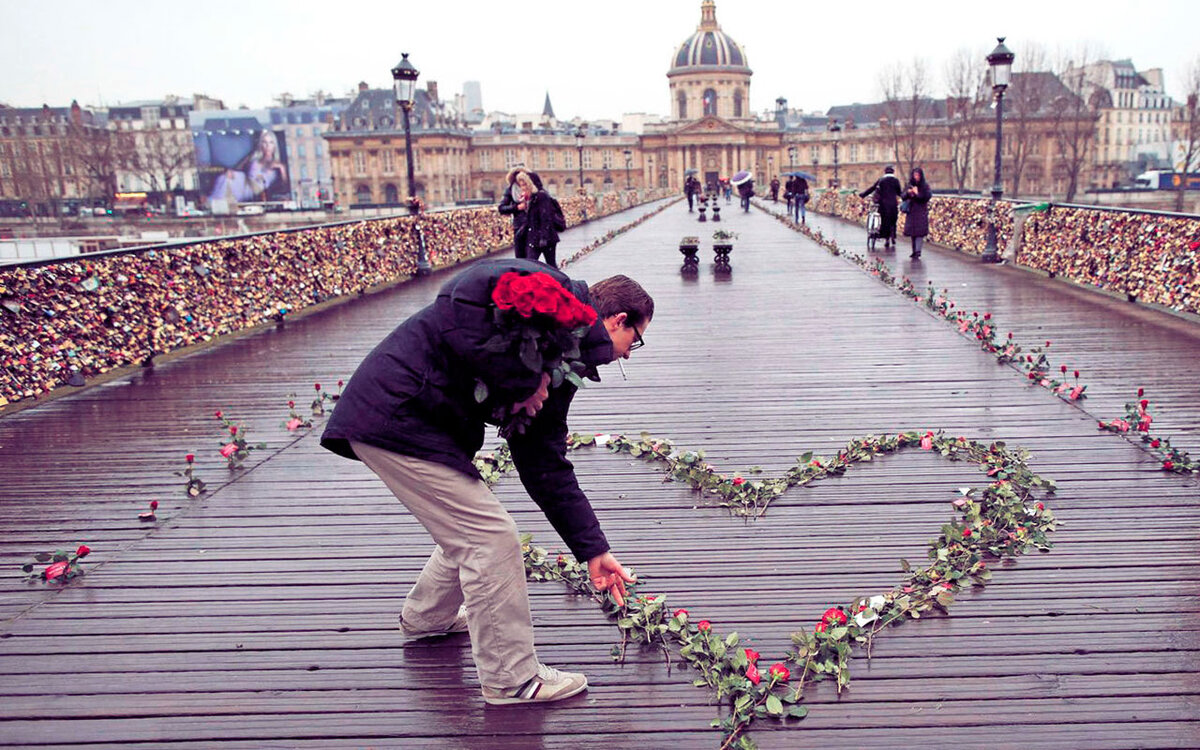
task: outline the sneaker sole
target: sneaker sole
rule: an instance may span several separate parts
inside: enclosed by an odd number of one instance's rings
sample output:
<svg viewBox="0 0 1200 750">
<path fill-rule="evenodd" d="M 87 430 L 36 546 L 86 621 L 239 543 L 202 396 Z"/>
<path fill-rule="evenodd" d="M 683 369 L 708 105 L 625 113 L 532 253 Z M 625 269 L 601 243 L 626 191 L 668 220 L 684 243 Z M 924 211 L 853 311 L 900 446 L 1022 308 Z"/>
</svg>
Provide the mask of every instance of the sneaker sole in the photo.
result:
<svg viewBox="0 0 1200 750">
<path fill-rule="evenodd" d="M 586 690 L 588 687 L 585 677 L 583 684 L 569 692 L 558 695 L 553 698 L 540 700 L 536 699 L 525 699 L 517 697 L 489 697 L 485 695 L 484 699 L 487 704 L 492 705 L 533 704 L 555 702 L 576 696 Z"/>
</svg>

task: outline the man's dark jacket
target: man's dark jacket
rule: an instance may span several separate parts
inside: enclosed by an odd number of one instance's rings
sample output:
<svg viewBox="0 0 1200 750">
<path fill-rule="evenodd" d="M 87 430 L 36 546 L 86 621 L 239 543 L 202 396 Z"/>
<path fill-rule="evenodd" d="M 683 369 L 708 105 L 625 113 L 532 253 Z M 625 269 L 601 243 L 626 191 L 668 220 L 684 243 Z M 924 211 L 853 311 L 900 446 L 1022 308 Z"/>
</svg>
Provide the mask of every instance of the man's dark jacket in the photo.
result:
<svg viewBox="0 0 1200 750">
<path fill-rule="evenodd" d="M 530 397 L 540 383 L 541 375 L 528 369 L 513 352 L 491 353 L 483 345 L 495 333 L 491 293 L 499 276 L 508 271 L 548 273 L 585 304 L 589 301 L 587 285 L 535 261 L 508 258 L 478 262 L 446 283 L 434 302 L 399 325 L 364 360 L 347 383 L 322 436 L 322 446 L 344 457 L 356 459 L 349 441 L 362 442 L 400 454 L 440 463 L 474 477 L 480 477 L 471 460 L 484 443 L 485 426 L 496 406 L 509 406 Z M 554 389 L 524 434 L 508 438 L 512 457 L 524 486 L 580 562 L 609 550 L 605 536 L 566 456 L 567 414 L 576 389 L 567 382 Z M 612 341 L 599 319 L 581 344 L 581 357 L 589 367 L 588 376 L 597 381 L 596 366 L 613 361 Z M 482 405 L 474 399 L 477 380 L 487 385 L 489 396 Z"/>
<path fill-rule="evenodd" d="M 860 193 L 860 197 L 867 198 L 873 191 L 876 195 L 876 199 L 882 210 L 891 207 L 894 211 L 901 196 L 902 188 L 899 178 L 892 174 L 885 174 L 876 181 L 870 188 Z"/>
</svg>

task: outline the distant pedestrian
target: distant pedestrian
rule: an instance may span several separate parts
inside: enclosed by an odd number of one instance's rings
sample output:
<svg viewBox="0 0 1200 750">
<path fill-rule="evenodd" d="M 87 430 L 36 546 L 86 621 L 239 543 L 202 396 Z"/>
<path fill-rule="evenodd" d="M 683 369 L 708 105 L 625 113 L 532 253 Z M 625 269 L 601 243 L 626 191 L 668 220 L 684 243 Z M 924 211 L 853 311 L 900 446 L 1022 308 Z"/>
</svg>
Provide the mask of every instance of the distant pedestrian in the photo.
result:
<svg viewBox="0 0 1200 750">
<path fill-rule="evenodd" d="M 740 204 L 745 213 L 750 211 L 750 199 L 754 194 L 754 187 L 752 179 L 748 179 L 738 185 L 738 190 L 740 198 Z"/>
<path fill-rule="evenodd" d="M 778 196 L 780 188 L 780 182 L 778 177 L 772 177 L 769 186 L 770 194 L 772 202 L 778 203 Z"/>
<path fill-rule="evenodd" d="M 505 191 L 498 208 L 499 213 L 511 216 L 513 221 L 513 241 L 515 258 L 528 258 L 527 247 L 527 234 L 528 204 L 524 201 L 521 187 L 516 183 L 517 175 L 525 173 L 524 168 L 516 167 L 508 171 Z"/>
<path fill-rule="evenodd" d="M 516 176 L 516 183 L 521 186 L 523 202 L 527 205 L 526 251 L 528 259 L 535 260 L 543 259 L 548 266 L 556 267 L 556 248 L 559 241 L 559 232 L 566 230 L 565 218 L 559 203 L 534 181 L 534 174 L 522 172 Z"/>
<path fill-rule="evenodd" d="M 923 242 L 929 231 L 928 212 L 928 203 L 933 194 L 927 182 L 922 167 L 916 167 L 911 172 L 908 187 L 904 193 L 904 198 L 908 204 L 908 209 L 904 231 L 904 235 L 910 237 L 912 241 L 912 252 L 910 257 L 914 259 L 920 259 Z"/>
<path fill-rule="evenodd" d="M 684 187 L 684 192 L 687 199 L 689 212 L 693 212 L 694 208 L 694 200 L 701 190 L 701 185 L 698 179 L 693 175 L 689 175 L 685 178 Z"/>
<path fill-rule="evenodd" d="M 868 189 L 860 193 L 860 197 L 865 198 L 874 193 L 880 216 L 880 236 L 885 239 L 885 249 L 895 249 L 896 229 L 898 217 L 898 202 L 901 196 L 902 188 L 899 179 L 894 174 L 894 167 L 889 165 L 884 168 L 884 174 Z"/>
<path fill-rule="evenodd" d="M 793 221 L 801 223 L 806 223 L 806 205 L 810 198 L 809 191 L 809 186 L 807 180 L 799 175 L 795 175 L 789 182 L 789 190 L 792 196 L 791 212 Z"/>
</svg>

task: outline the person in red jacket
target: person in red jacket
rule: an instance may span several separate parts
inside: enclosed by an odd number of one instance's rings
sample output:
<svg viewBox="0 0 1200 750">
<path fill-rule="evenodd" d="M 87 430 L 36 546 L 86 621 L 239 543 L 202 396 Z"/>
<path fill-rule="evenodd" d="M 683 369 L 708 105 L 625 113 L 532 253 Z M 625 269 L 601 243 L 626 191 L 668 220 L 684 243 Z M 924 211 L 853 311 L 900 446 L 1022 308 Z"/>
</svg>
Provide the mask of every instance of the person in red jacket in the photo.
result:
<svg viewBox="0 0 1200 750">
<path fill-rule="evenodd" d="M 584 675 L 556 670 L 540 663 L 535 651 L 523 556 L 516 525 L 471 462 L 483 443 L 486 423 L 497 423 L 497 414 L 523 413 L 531 419 L 524 431 L 508 436 L 512 459 L 525 488 L 580 562 L 586 563 L 592 585 L 623 605 L 626 584 L 634 581 L 613 554 L 566 455 L 567 413 L 577 388 L 567 380 L 552 389 L 550 375 L 529 370 L 518 353 L 488 345 L 498 331 L 493 293 L 500 278 L 507 273 L 548 275 L 581 303 L 593 307 L 597 319 L 578 345 L 583 377 L 600 380 L 596 367 L 626 357 L 640 346 L 655 309 L 653 300 L 638 283 L 624 276 L 613 276 L 590 286 L 534 260 L 501 259 L 478 262 L 446 283 L 433 303 L 403 322 L 365 358 L 346 385 L 321 438 L 322 446 L 344 457 L 360 460 L 376 473 L 431 535 L 438 545 L 403 603 L 400 628 L 410 638 L 468 631 L 485 701 L 492 704 L 556 701 L 580 693 L 588 687 Z M 480 401 L 481 384 L 488 395 Z"/>
</svg>

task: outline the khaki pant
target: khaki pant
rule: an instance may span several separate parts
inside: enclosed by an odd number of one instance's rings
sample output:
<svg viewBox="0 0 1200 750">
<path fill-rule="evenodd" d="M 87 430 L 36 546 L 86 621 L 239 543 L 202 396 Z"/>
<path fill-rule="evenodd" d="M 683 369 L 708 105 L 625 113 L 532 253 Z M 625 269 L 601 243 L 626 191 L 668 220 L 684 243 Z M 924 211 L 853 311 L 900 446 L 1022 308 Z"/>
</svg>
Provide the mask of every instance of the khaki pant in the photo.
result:
<svg viewBox="0 0 1200 750">
<path fill-rule="evenodd" d="M 355 453 L 386 485 L 432 536 L 437 546 L 404 602 L 401 616 L 408 625 L 420 630 L 436 631 L 452 623 L 461 604 L 465 602 L 473 656 L 482 685 L 502 689 L 521 685 L 538 672 L 523 558 L 516 524 L 485 483 L 438 463 L 402 455 L 358 442 L 350 443 Z"/>
</svg>

